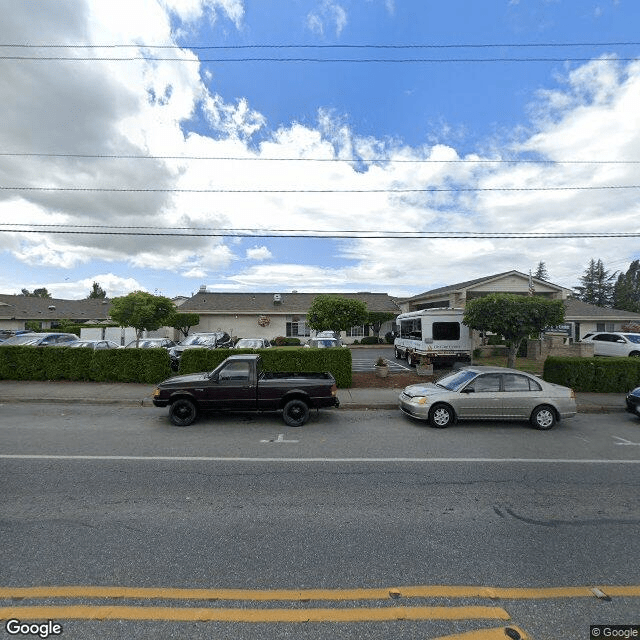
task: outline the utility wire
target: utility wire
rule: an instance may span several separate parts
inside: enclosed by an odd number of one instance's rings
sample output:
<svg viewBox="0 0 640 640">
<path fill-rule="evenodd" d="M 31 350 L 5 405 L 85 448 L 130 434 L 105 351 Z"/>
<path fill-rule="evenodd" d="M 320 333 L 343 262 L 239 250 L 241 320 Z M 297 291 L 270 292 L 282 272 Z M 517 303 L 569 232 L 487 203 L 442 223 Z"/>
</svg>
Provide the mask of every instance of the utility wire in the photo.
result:
<svg viewBox="0 0 640 640">
<path fill-rule="evenodd" d="M 72 225 L 0 223 L 0 232 L 9 233 L 38 233 L 139 236 L 216 237 L 290 237 L 344 239 L 450 239 L 553 238 L 625 238 L 640 237 L 640 232 L 504 232 L 408 231 L 328 230 L 310 229 L 306 230 L 280 229 L 190 227 L 111 226 L 107 225 Z"/>
<path fill-rule="evenodd" d="M 640 189 L 640 185 L 606 185 L 604 186 L 572 186 L 550 187 L 497 187 L 483 188 L 479 187 L 437 188 L 358 189 L 205 189 L 153 188 L 123 188 L 59 187 L 32 187 L 0 186 L 0 191 L 55 192 L 100 192 L 123 193 L 202 193 L 271 194 L 300 194 L 304 193 L 315 194 L 375 193 L 446 193 L 469 192 L 538 192 L 571 191 L 624 190 Z"/>
<path fill-rule="evenodd" d="M 226 161 L 273 162 L 317 162 L 372 163 L 413 163 L 436 164 L 531 164 L 554 165 L 565 164 L 588 165 L 615 164 L 640 164 L 640 160 L 609 160 L 605 159 L 593 160 L 570 160 L 520 159 L 470 159 L 466 158 L 447 160 L 410 158 L 361 158 L 357 157 L 343 158 L 338 157 L 328 158 L 290 157 L 230 156 L 142 155 L 126 154 L 53 153 L 27 152 L 0 152 L 0 157 L 32 157 L 57 158 L 148 160 L 179 160 L 202 161 Z"/>
</svg>

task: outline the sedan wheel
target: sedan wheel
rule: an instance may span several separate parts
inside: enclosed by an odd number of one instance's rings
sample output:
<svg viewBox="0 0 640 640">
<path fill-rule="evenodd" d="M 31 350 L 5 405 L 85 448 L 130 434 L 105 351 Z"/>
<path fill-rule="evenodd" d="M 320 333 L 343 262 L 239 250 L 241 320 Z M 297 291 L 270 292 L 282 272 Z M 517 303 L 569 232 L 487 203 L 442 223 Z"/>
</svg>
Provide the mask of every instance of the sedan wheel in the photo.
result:
<svg viewBox="0 0 640 640">
<path fill-rule="evenodd" d="M 536 408 L 533 412 L 531 418 L 531 422 L 534 427 L 540 430 L 548 430 L 553 428 L 556 423 L 556 417 L 553 408 L 549 406 L 544 405 Z"/>
<path fill-rule="evenodd" d="M 295 399 L 288 402 L 283 409 L 283 417 L 284 421 L 288 426 L 295 427 L 301 427 L 307 422 L 309 415 L 309 407 L 304 401 Z"/>
<path fill-rule="evenodd" d="M 187 399 L 178 399 L 171 404 L 169 411 L 169 418 L 172 423 L 177 426 L 189 426 L 194 422 L 197 416 L 197 408 L 191 400 Z"/>
<path fill-rule="evenodd" d="M 431 425 L 437 428 L 446 428 L 453 422 L 454 418 L 453 410 L 447 405 L 439 404 L 441 405 L 436 405 L 429 411 L 429 421 Z"/>
</svg>

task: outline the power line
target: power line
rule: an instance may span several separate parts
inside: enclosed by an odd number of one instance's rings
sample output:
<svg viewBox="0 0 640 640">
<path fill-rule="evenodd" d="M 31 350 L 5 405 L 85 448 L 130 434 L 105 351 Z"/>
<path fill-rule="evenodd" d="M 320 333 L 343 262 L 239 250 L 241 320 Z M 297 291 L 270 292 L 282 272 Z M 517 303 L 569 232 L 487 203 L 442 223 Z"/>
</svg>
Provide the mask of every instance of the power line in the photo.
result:
<svg viewBox="0 0 640 640">
<path fill-rule="evenodd" d="M 75 153 L 10 152 L 0 152 L 0 157 L 27 157 L 60 158 L 136 160 L 179 160 L 202 161 L 238 161 L 261 162 L 329 162 L 360 163 L 414 163 L 437 164 L 536 164 L 549 165 L 572 164 L 580 165 L 623 164 L 640 164 L 640 160 L 608 160 L 604 159 L 594 160 L 570 160 L 520 159 L 470 159 L 466 158 L 456 159 L 389 158 L 385 157 L 363 158 L 356 157 L 344 158 L 337 157 L 327 158 L 286 157 L 238 156 L 213 156 L 167 155 L 103 154 Z"/>
<path fill-rule="evenodd" d="M 477 63 L 560 63 L 571 62 L 584 63 L 588 62 L 607 63 L 630 62 L 638 61 L 638 57 L 610 57 L 604 58 L 582 57 L 526 57 L 516 58 L 512 57 L 476 58 L 333 58 L 287 57 L 197 58 L 144 56 L 112 57 L 96 56 L 15 56 L 1 55 L 0 60 L 17 61 L 43 61 L 84 62 L 88 61 L 107 62 L 124 62 L 141 61 L 164 62 L 211 63 L 259 63 L 266 62 L 289 63 L 336 63 L 399 64 Z"/>
<path fill-rule="evenodd" d="M 402 231 L 330 230 L 257 229 L 241 228 L 215 228 L 126 226 L 84 225 L 8 224 L 0 223 L 0 229 L 0 233 L 41 233 L 83 235 L 140 236 L 195 237 L 235 237 L 286 238 L 347 239 L 504 239 L 567 238 L 571 239 L 588 238 L 627 238 L 640 237 L 640 232 L 508 232 Z"/>
<path fill-rule="evenodd" d="M 572 43 L 560 42 L 550 43 L 459 43 L 437 44 L 433 43 L 397 44 L 375 44 L 371 43 L 357 44 L 265 44 L 223 45 L 200 45 L 187 43 L 182 45 L 132 44 L 115 43 L 97 44 L 88 44 L 84 43 L 66 44 L 44 43 L 40 44 L 26 43 L 2 43 L 0 47 L 32 49 L 36 48 L 63 49 L 83 48 L 90 49 L 120 49 L 124 48 L 147 49 L 234 50 L 261 49 L 405 49 L 500 48 L 554 48 L 589 47 L 640 46 L 640 42 L 630 41 L 610 42 L 578 42 Z"/>
<path fill-rule="evenodd" d="M 60 187 L 0 186 L 0 191 L 33 192 L 99 192 L 122 193 L 167 193 L 258 194 L 321 194 L 372 193 L 440 193 L 485 192 L 539 192 L 572 191 L 625 190 L 639 189 L 640 185 L 609 185 L 599 186 L 589 185 L 587 186 L 529 187 L 494 187 L 424 188 L 370 189 L 227 189 L 191 189 L 169 188 L 120 188 L 86 187 Z"/>
</svg>

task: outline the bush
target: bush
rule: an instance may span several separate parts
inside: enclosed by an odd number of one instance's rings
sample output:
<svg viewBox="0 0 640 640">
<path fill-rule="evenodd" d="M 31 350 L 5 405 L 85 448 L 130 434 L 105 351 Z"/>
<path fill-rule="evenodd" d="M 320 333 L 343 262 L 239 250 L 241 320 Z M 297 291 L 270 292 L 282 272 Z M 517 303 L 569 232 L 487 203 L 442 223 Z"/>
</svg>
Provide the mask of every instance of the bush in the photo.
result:
<svg viewBox="0 0 640 640">
<path fill-rule="evenodd" d="M 351 386 L 352 382 L 351 350 L 344 348 L 335 349 L 302 349 L 282 350 L 272 349 L 256 350 L 198 349 L 186 350 L 181 357 L 179 373 L 184 374 L 213 370 L 225 359 L 229 356 L 244 353 L 259 353 L 262 357 L 264 369 L 268 371 L 329 372 L 335 377 L 338 387 L 345 388 Z"/>
<path fill-rule="evenodd" d="M 544 363 L 543 376 L 544 380 L 570 387 L 577 392 L 616 393 L 625 393 L 640 384 L 640 358 L 586 358 L 548 357 Z"/>
<path fill-rule="evenodd" d="M 295 337 L 289 337 L 277 336 L 272 342 L 273 345 L 278 347 L 289 346 L 300 346 L 301 342 L 299 338 Z"/>
<path fill-rule="evenodd" d="M 0 348 L 0 379 L 21 380 L 79 380 L 83 381 L 155 383 L 166 379 L 170 374 L 169 359 L 168 352 L 164 349 L 128 349 L 96 350 L 85 348 L 53 347 L 9 346 Z"/>
<path fill-rule="evenodd" d="M 366 336 L 368 337 L 363 337 L 361 341 L 361 344 L 368 345 L 375 345 L 380 344 L 381 341 L 376 337 L 374 336 Z"/>
</svg>

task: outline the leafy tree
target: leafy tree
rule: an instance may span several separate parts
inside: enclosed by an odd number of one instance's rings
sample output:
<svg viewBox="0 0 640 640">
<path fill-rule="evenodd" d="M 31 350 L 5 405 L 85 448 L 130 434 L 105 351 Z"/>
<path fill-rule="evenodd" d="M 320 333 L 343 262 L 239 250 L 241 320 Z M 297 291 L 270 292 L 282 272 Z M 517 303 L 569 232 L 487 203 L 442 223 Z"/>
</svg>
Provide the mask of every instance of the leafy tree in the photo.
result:
<svg viewBox="0 0 640 640">
<path fill-rule="evenodd" d="M 184 337 L 188 336 L 190 328 L 199 324 L 200 320 L 200 316 L 198 314 L 190 313 L 174 313 L 168 326 L 170 326 L 180 331 Z"/>
<path fill-rule="evenodd" d="M 395 318 L 396 314 L 389 312 L 369 312 L 368 317 L 366 323 L 370 325 L 374 332 L 375 336 L 379 338 L 379 333 L 382 325 L 386 322 Z"/>
<path fill-rule="evenodd" d="M 94 281 L 92 285 L 92 288 L 87 298 L 88 299 L 106 299 L 106 291 L 102 289 L 99 283 Z"/>
<path fill-rule="evenodd" d="M 112 301 L 110 314 L 113 321 L 124 327 L 129 326 L 136 329 L 136 341 L 142 337 L 143 330 L 152 331 L 168 324 L 175 312 L 174 303 L 166 297 L 153 295 L 143 291 L 136 291 L 122 297 L 114 298 Z"/>
<path fill-rule="evenodd" d="M 613 299 L 614 279 L 616 274 L 606 270 L 601 259 L 596 260 L 592 258 L 584 274 L 580 279 L 581 285 L 574 287 L 576 297 L 582 301 L 602 307 L 611 307 Z"/>
<path fill-rule="evenodd" d="M 368 315 L 366 304 L 362 301 L 338 296 L 320 295 L 315 297 L 307 313 L 307 325 L 316 331 L 331 330 L 337 332 L 346 331 L 352 327 L 367 323 Z"/>
<path fill-rule="evenodd" d="M 537 266 L 535 273 L 532 275 L 537 279 L 548 281 L 549 277 L 545 262 L 544 261 L 540 261 Z"/>
<path fill-rule="evenodd" d="M 640 260 L 634 260 L 630 265 L 628 271 L 624 273 L 620 273 L 614 286 L 613 295 L 613 306 L 617 309 L 640 313 Z"/>
<path fill-rule="evenodd" d="M 516 355 L 523 339 L 531 335 L 540 333 L 549 327 L 556 326 L 563 322 L 565 313 L 564 305 L 561 300 L 553 300 L 539 296 L 521 296 L 514 294 L 492 294 L 471 300 L 466 304 L 463 322 L 470 328 L 481 331 L 488 331 L 501 335 L 506 341 L 508 348 L 508 367 L 515 367 Z"/>
<path fill-rule="evenodd" d="M 20 295 L 28 297 L 36 297 L 50 299 L 51 295 L 46 288 L 37 288 L 32 292 L 28 291 L 27 289 L 23 288 Z"/>
</svg>

